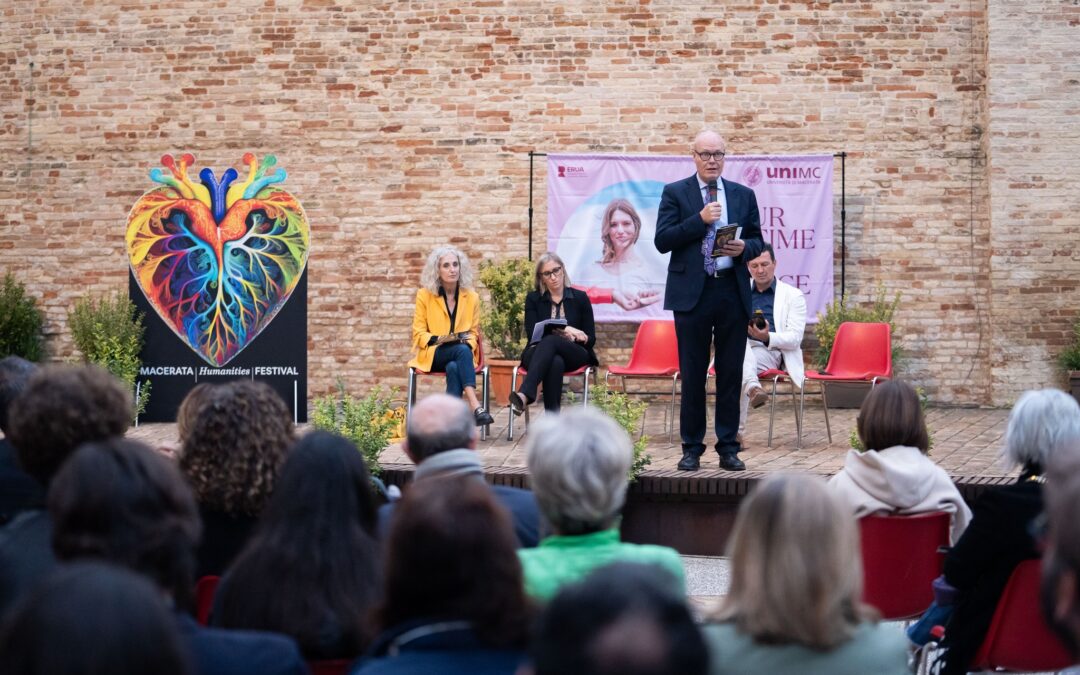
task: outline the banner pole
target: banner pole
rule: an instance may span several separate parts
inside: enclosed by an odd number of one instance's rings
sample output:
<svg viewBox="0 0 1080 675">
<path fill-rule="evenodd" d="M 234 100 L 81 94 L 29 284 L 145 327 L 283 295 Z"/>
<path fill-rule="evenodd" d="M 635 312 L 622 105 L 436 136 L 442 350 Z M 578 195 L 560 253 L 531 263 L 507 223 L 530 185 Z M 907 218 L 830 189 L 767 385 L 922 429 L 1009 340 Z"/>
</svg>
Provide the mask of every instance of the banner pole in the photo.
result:
<svg viewBox="0 0 1080 675">
<path fill-rule="evenodd" d="M 533 204 L 534 160 L 535 154 L 531 149 L 529 152 L 529 193 L 528 216 L 528 259 L 531 261 L 533 257 L 533 223 L 534 211 Z"/>
<path fill-rule="evenodd" d="M 842 186 L 841 193 L 841 299 L 842 303 L 846 290 L 846 158 L 847 154 L 845 150 L 833 155 L 841 157 L 841 182 Z"/>
</svg>

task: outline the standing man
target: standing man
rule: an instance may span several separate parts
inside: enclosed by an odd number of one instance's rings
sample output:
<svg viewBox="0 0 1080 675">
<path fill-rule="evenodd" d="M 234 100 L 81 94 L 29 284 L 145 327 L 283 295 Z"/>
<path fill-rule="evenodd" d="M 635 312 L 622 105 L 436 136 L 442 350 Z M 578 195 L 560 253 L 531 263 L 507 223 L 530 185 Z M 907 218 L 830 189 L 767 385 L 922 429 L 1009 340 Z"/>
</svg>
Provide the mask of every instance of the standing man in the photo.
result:
<svg viewBox="0 0 1080 675">
<path fill-rule="evenodd" d="M 758 328 L 752 319 L 747 328 L 748 340 L 743 366 L 742 382 L 744 395 L 741 399 L 739 433 L 744 432 L 748 405 L 758 408 L 768 400 L 768 395 L 763 389 L 757 375 L 761 371 L 774 368 L 784 368 L 796 387 L 801 388 L 805 379 L 801 344 L 805 329 L 807 309 L 804 294 L 799 289 L 776 278 L 776 263 L 773 247 L 765 243 L 762 254 L 749 260 L 747 266 L 751 278 L 751 307 L 753 311 L 761 310 L 765 320 L 764 328 Z"/>
<path fill-rule="evenodd" d="M 746 347 L 746 327 L 751 313 L 750 282 L 743 256 L 746 245 L 751 243 L 754 258 L 762 247 L 758 206 L 752 189 L 720 178 L 727 146 L 723 138 L 711 130 L 703 130 L 694 139 L 691 149 L 697 174 L 665 186 L 661 197 L 654 242 L 661 254 L 670 252 L 664 308 L 674 312 L 682 385 L 680 426 L 683 454 L 677 469 L 691 472 L 699 468 L 701 455 L 705 453 L 706 403 L 705 387 L 711 343 L 715 345 L 716 396 L 715 419 L 720 468 L 733 472 L 746 469 L 737 455 L 741 448 L 737 439 L 740 389 L 743 359 Z M 716 228 L 736 223 L 742 227 L 741 237 L 724 244 L 721 257 L 711 257 Z"/>
</svg>

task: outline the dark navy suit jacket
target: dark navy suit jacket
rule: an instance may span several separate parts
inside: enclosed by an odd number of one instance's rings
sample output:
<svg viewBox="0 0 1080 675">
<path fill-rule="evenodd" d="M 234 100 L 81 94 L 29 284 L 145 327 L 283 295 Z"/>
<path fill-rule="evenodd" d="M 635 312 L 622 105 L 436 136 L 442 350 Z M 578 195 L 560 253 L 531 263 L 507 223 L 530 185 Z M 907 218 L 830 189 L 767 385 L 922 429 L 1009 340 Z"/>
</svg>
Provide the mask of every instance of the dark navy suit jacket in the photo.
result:
<svg viewBox="0 0 1080 675">
<path fill-rule="evenodd" d="M 666 283 L 664 308 L 673 311 L 690 311 L 695 307 L 701 295 L 705 280 L 704 257 L 701 251 L 701 244 L 711 225 L 705 223 L 699 215 L 705 203 L 695 174 L 685 179 L 666 185 L 663 190 L 658 214 L 654 244 L 661 253 L 671 252 Z M 760 214 L 753 190 L 721 178 L 728 207 L 727 222 L 742 225 L 741 239 L 747 243 L 744 254 L 733 260 L 741 297 L 747 316 L 751 316 L 750 281 L 745 262 L 760 254 L 761 246 Z"/>
<path fill-rule="evenodd" d="M 193 658 L 196 675 L 307 675 L 308 669 L 295 642 L 290 638 L 283 635 L 265 632 L 229 630 L 199 626 L 191 616 L 177 612 L 176 617 L 177 627 Z"/>
</svg>

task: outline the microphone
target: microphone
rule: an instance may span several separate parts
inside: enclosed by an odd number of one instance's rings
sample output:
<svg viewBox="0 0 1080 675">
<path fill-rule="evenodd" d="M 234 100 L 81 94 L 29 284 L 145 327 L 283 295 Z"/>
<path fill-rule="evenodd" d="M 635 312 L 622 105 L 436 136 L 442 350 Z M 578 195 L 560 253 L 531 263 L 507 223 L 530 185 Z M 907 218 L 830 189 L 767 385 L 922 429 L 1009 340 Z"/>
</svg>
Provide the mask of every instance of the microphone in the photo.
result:
<svg viewBox="0 0 1080 675">
<path fill-rule="evenodd" d="M 718 189 L 717 182 L 714 180 L 707 183 L 708 203 L 714 203 L 717 201 Z"/>
</svg>

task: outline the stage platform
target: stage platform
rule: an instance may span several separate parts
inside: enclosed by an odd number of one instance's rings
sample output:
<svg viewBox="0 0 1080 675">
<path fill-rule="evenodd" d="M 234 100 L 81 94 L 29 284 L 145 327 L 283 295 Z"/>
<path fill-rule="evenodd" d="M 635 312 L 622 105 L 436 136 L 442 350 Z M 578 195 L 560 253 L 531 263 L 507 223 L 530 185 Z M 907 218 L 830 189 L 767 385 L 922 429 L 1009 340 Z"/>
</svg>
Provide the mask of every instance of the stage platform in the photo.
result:
<svg viewBox="0 0 1080 675">
<path fill-rule="evenodd" d="M 658 399 L 647 411 L 646 426 L 652 463 L 630 490 L 622 524 L 623 536 L 632 542 L 669 544 L 685 555 L 722 555 L 739 501 L 763 476 L 780 471 L 808 471 L 828 477 L 841 468 L 855 422 L 856 409 L 829 409 L 834 442 L 828 443 L 820 400 L 808 401 L 802 447 L 796 448 L 794 406 L 783 399 L 777 406 L 772 447 L 767 446 L 769 406 L 751 411 L 742 456 L 748 470 L 741 472 L 720 471 L 715 453 L 705 455 L 700 472 L 682 472 L 675 469 L 681 453 L 676 426 L 674 442 L 669 442 L 666 427 L 667 403 Z M 988 486 L 1011 482 L 1017 474 L 1003 471 L 996 460 L 1005 432 L 1008 410 L 975 408 L 929 408 L 927 418 L 934 441 L 930 456 L 950 474 L 969 502 Z M 488 439 L 481 442 L 479 450 L 489 482 L 522 487 L 528 487 L 523 419 L 515 421 L 515 441 L 506 441 L 509 410 L 494 410 L 495 421 Z M 381 457 L 386 482 L 401 485 L 411 480 L 413 467 L 398 445 L 390 446 Z M 175 424 L 150 424 L 131 429 L 128 435 L 158 446 L 176 443 Z M 533 420 L 544 414 L 540 406 L 533 406 Z"/>
</svg>

